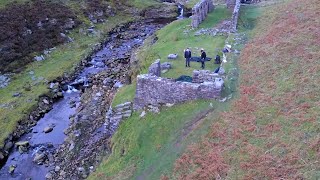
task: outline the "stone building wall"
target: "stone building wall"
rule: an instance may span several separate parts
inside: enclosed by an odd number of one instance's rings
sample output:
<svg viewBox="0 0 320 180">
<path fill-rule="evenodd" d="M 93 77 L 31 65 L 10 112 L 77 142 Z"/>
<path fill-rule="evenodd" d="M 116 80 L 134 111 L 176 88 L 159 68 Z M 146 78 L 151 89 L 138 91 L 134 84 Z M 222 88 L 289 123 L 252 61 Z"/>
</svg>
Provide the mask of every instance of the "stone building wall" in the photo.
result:
<svg viewBox="0 0 320 180">
<path fill-rule="evenodd" d="M 208 81 L 201 83 L 193 83 L 176 81 L 172 79 L 163 78 L 147 74 L 143 74 L 137 76 L 137 82 L 136 95 L 134 101 L 134 109 L 141 109 L 150 104 L 156 106 L 160 104 L 175 103 L 179 103 L 199 99 L 214 99 L 220 97 L 223 86 L 223 79 L 217 77 L 212 81 Z"/>
<path fill-rule="evenodd" d="M 230 9 L 234 8 L 234 7 L 236 4 L 236 0 L 226 0 L 226 4 L 228 9 Z"/>
<path fill-rule="evenodd" d="M 194 70 L 193 73 L 192 82 L 195 83 L 202 83 L 208 81 L 214 82 L 215 80 L 215 78 L 219 78 L 219 74 L 211 72 L 212 71 L 206 70 Z"/>
<path fill-rule="evenodd" d="M 237 26 L 239 15 L 240 8 L 241 4 L 241 0 L 236 0 L 232 16 L 232 23 L 231 32 L 236 32 Z"/>
<path fill-rule="evenodd" d="M 197 28 L 202 21 L 206 18 L 208 13 L 212 11 L 214 9 L 213 0 L 202 0 L 196 4 L 192 9 L 192 21 L 191 25 L 193 28 Z"/>
</svg>

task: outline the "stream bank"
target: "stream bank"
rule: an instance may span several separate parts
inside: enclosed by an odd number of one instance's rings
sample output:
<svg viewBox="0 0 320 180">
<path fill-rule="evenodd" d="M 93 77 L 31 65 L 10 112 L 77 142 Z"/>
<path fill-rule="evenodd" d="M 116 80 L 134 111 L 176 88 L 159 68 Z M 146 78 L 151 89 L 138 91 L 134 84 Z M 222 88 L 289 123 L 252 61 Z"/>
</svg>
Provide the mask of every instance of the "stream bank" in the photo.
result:
<svg viewBox="0 0 320 180">
<path fill-rule="evenodd" d="M 87 177 L 88 173 L 92 171 L 109 149 L 108 142 L 111 135 L 106 129 L 104 125 L 106 112 L 117 88 L 128 81 L 128 73 L 130 56 L 133 50 L 142 44 L 144 39 L 163 26 L 155 21 L 150 21 L 146 21 L 130 23 L 117 28 L 110 33 L 110 39 L 102 45 L 102 49 L 96 53 L 92 55 L 88 63 L 83 62 L 83 70 L 74 76 L 54 82 L 50 86 L 55 92 L 54 94 L 65 97 L 53 104 L 54 100 L 49 97 L 43 97 L 39 103 L 45 104 L 46 109 L 42 111 L 44 117 L 40 119 L 36 126 L 31 129 L 31 131 L 26 128 L 31 126 L 20 125 L 25 130 L 22 132 L 30 132 L 20 137 L 19 142 L 24 142 L 24 144 L 10 144 L 15 147 L 3 168 L 0 171 L 0 179 L 24 179 L 28 178 L 37 179 L 62 179 L 74 178 L 79 179 Z M 53 128 L 46 134 L 46 128 Z M 74 79 L 68 83 L 68 79 Z"/>
</svg>

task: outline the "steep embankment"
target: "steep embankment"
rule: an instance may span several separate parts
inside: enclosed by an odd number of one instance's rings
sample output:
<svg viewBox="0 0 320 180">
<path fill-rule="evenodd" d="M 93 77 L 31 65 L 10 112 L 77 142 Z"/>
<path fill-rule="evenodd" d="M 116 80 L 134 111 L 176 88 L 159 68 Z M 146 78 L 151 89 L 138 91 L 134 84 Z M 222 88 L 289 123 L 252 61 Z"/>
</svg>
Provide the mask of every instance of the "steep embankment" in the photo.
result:
<svg viewBox="0 0 320 180">
<path fill-rule="evenodd" d="M 210 179 L 223 177 L 229 179 L 319 179 L 320 167 L 319 161 L 320 157 L 320 105 L 320 51 L 320 18 L 320 6 L 317 0 L 304 1 L 292 0 L 271 8 L 263 15 L 254 31 L 254 38 L 243 50 L 239 63 L 241 69 L 240 98 L 234 102 L 230 111 L 221 113 L 216 122 L 211 125 L 211 130 L 203 141 L 193 146 L 176 161 L 173 177 L 177 179 Z"/>
</svg>

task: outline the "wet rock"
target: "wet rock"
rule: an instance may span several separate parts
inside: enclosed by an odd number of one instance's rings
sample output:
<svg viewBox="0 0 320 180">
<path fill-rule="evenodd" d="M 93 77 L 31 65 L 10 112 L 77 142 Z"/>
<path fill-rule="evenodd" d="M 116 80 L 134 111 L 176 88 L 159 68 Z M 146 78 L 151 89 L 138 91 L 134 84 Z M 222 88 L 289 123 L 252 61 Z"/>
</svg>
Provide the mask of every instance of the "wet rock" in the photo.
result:
<svg viewBox="0 0 320 180">
<path fill-rule="evenodd" d="M 53 127 L 52 126 L 48 126 L 44 128 L 43 132 L 46 133 L 50 133 L 53 129 Z"/>
<path fill-rule="evenodd" d="M 36 153 L 34 158 L 33 161 L 34 162 L 38 164 L 40 164 L 46 160 L 47 158 L 47 156 L 45 152 L 41 152 L 43 153 Z"/>
<path fill-rule="evenodd" d="M 17 166 L 15 165 L 10 165 L 9 169 L 9 173 L 12 174 L 15 170 Z"/>
<path fill-rule="evenodd" d="M 52 179 L 52 174 L 50 172 L 46 174 L 45 177 L 47 179 Z"/>
<path fill-rule="evenodd" d="M 29 141 L 18 141 L 20 142 L 16 142 L 15 145 L 18 146 L 28 146 L 29 145 Z"/>
<path fill-rule="evenodd" d="M 174 60 L 178 58 L 178 54 L 169 54 L 167 58 L 170 59 Z"/>
<path fill-rule="evenodd" d="M 59 172 L 61 168 L 59 167 L 61 166 L 56 166 L 54 170 L 55 172 Z"/>
<path fill-rule="evenodd" d="M 2 152 L 0 152 L 0 160 L 3 160 L 4 158 L 4 156 Z"/>
<path fill-rule="evenodd" d="M 18 149 L 20 154 L 24 154 L 23 153 L 28 151 L 28 147 L 24 146 L 19 146 Z"/>
</svg>

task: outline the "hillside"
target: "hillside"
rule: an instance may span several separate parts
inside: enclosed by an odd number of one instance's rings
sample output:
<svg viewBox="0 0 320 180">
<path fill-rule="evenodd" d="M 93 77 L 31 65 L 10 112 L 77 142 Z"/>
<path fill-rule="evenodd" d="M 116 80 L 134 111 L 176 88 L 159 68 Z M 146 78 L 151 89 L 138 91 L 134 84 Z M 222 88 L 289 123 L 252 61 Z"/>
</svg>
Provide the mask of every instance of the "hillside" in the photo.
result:
<svg viewBox="0 0 320 180">
<path fill-rule="evenodd" d="M 210 179 L 214 178 L 241 179 L 320 179 L 320 151 L 319 100 L 320 66 L 319 62 L 320 36 L 319 32 L 320 26 L 319 12 L 320 6 L 317 0 L 304 1 L 292 0 L 268 9 L 261 17 L 255 29 L 253 38 L 244 48 L 238 63 L 241 69 L 240 80 L 240 97 L 233 102 L 230 111 L 221 113 L 215 122 L 211 124 L 211 130 L 200 143 L 194 145 L 176 161 L 173 176 L 178 179 Z"/>
<path fill-rule="evenodd" d="M 257 5 L 243 6 L 240 14 L 239 33 L 225 40 L 236 44 L 233 48 L 241 50 L 240 57 L 228 57 L 236 60 L 240 70 L 239 92 L 232 101 L 225 103 L 206 101 L 198 101 L 161 109 L 160 114 L 149 114 L 144 118 L 139 118 L 140 112 L 135 114 L 120 126 L 118 131 L 112 139 L 112 154 L 106 158 L 102 164 L 90 179 L 231 179 L 318 179 L 320 170 L 319 159 L 320 152 L 319 141 L 319 86 L 319 40 L 319 4 L 314 0 L 306 2 L 293 0 L 289 1 L 267 1 Z M 182 50 L 180 43 L 189 45 L 193 47 L 199 44 L 187 44 L 198 41 L 202 37 L 192 37 L 189 43 L 178 30 L 185 29 L 184 21 L 173 23 L 157 33 L 158 41 L 147 49 L 142 49 L 139 55 L 142 66 L 141 72 L 146 72 L 146 67 L 157 57 L 165 59 L 163 51 L 168 52 L 178 49 Z M 132 100 L 135 88 L 134 84 L 121 89 L 116 96 L 114 105 Z M 174 62 L 174 68 L 163 76 L 176 77 L 182 73 L 191 73 L 187 70 L 180 69 L 183 64 Z M 214 45 L 220 47 L 219 40 L 206 38 L 207 42 L 202 39 L 202 46 Z M 237 42 L 240 36 L 250 41 Z M 170 28 L 177 29 L 177 34 L 172 33 Z"/>
</svg>

